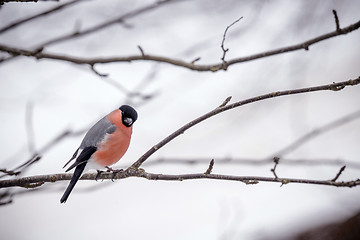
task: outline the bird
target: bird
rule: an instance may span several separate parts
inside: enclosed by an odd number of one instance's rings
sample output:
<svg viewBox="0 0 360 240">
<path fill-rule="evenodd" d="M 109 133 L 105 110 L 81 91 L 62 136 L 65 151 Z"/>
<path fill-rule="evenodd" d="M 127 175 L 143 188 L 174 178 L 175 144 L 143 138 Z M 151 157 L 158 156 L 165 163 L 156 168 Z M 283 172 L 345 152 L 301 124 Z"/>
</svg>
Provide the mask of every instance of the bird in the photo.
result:
<svg viewBox="0 0 360 240">
<path fill-rule="evenodd" d="M 75 185 L 85 170 L 94 169 L 96 170 L 106 168 L 111 169 L 109 166 L 114 164 L 121 159 L 129 147 L 134 123 L 137 119 L 138 115 L 135 109 L 128 105 L 122 105 L 102 118 L 88 130 L 80 145 L 71 158 L 64 166 L 63 169 L 72 161 L 76 158 L 75 162 L 67 168 L 66 173 L 75 167 L 75 170 L 69 184 L 59 202 L 64 204 L 67 200 Z"/>
</svg>

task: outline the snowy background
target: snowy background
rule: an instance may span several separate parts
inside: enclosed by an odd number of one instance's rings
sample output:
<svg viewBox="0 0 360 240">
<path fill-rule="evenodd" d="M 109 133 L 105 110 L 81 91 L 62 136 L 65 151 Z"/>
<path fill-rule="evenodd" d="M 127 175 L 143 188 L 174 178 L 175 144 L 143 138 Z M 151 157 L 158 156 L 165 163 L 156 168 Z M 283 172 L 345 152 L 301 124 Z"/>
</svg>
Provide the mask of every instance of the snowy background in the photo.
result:
<svg viewBox="0 0 360 240">
<path fill-rule="evenodd" d="M 232 102 L 275 91 L 320 85 L 357 78 L 360 73 L 360 30 L 311 45 L 309 51 L 302 50 L 234 65 L 226 71 L 213 72 L 197 72 L 163 63 L 144 61 L 95 65 L 97 72 L 109 74 L 108 78 L 100 78 L 86 66 L 51 60 L 18 57 L 0 64 L 0 167 L 10 169 L 20 165 L 32 156 L 31 148 L 40 149 L 65 130 L 79 131 L 88 128 L 101 117 L 124 103 L 136 106 L 139 118 L 134 127 L 130 149 L 116 167 L 127 167 L 151 147 L 183 125 L 220 105 L 226 97 L 232 96 Z M 0 230 L 2 239 L 92 239 L 107 238 L 142 239 L 277 239 L 310 227 L 348 217 L 360 210 L 360 189 L 291 184 L 283 186 L 273 183 L 246 185 L 240 182 L 197 180 L 178 182 L 149 181 L 144 179 L 131 178 L 119 181 L 79 181 L 66 204 L 60 204 L 59 200 L 68 182 L 48 183 L 42 191 L 14 196 L 13 203 L 0 208 Z M 333 9 L 337 10 L 342 28 L 360 20 L 360 1 L 227 1 L 201 0 L 169 3 L 127 20 L 125 24 L 116 24 L 95 33 L 46 47 L 45 52 L 88 57 L 124 56 L 141 54 L 137 46 L 141 46 L 145 53 L 182 59 L 190 62 L 200 56 L 199 64 L 220 63 L 222 54 L 220 46 L 225 28 L 241 16 L 241 20 L 229 29 L 224 47 L 229 48 L 226 59 L 245 56 L 299 43 L 335 30 Z M 356 85 L 337 92 L 329 91 L 283 97 L 255 103 L 220 114 L 192 128 L 153 155 L 143 167 L 149 172 L 162 173 L 196 173 L 205 171 L 209 164 L 173 164 L 170 159 L 215 159 L 214 173 L 240 175 L 273 176 L 270 170 L 274 165 L 217 164 L 217 159 L 255 159 L 272 158 L 276 153 L 305 134 L 359 110 L 360 90 Z M 86 28 L 152 3 L 153 1 L 93 1 L 81 2 L 64 10 L 19 26 L 0 35 L 0 44 L 19 48 L 32 49 L 51 39 Z M 338 180 L 353 180 L 360 177 L 360 118 L 318 136 L 285 156 L 288 160 L 295 159 L 315 160 L 320 159 L 347 161 L 348 167 Z M 42 159 L 26 171 L 23 176 L 57 173 L 63 173 L 62 167 L 81 142 L 83 135 L 68 137 L 45 152 Z M 282 177 L 328 180 L 334 177 L 342 165 L 285 165 L 280 162 L 276 173 Z M 0 28 L 25 17 L 44 11 L 64 2 L 8 3 L 0 8 Z M 138 97 L 128 98 L 126 92 L 139 91 L 154 97 L 144 102 Z M 33 132 L 33 141 L 29 141 L 29 113 Z M 164 163 L 151 165 L 151 160 L 164 159 Z M 1 52 L 0 56 L 5 59 L 9 54 Z"/>
</svg>

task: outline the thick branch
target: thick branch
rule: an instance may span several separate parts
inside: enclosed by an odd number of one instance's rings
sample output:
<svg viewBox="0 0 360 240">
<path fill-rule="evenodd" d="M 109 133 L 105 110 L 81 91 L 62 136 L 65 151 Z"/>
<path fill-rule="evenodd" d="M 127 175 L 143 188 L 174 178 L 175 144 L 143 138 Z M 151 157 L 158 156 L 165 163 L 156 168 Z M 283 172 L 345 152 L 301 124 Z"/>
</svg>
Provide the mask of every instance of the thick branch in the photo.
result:
<svg viewBox="0 0 360 240">
<path fill-rule="evenodd" d="M 218 107 L 202 116 L 186 124 L 157 144 L 150 149 L 135 162 L 131 167 L 137 168 L 144 162 L 154 153 L 159 149 L 165 145 L 178 136 L 182 134 L 187 130 L 197 124 L 207 119 L 225 111 L 248 104 L 271 98 L 279 97 L 281 96 L 297 94 L 304 93 L 327 90 L 338 91 L 344 89 L 345 86 L 349 86 L 356 85 L 360 83 L 360 76 L 356 79 L 337 83 L 313 87 L 305 88 L 290 90 L 280 91 L 266 94 L 251 98 L 231 104 L 223 106 Z"/>
<path fill-rule="evenodd" d="M 276 55 L 303 49 L 308 50 L 309 46 L 322 41 L 328 39 L 351 32 L 360 28 L 360 21 L 359 21 L 349 26 L 320 36 L 298 44 L 252 55 L 245 57 L 237 58 L 227 61 L 225 65 L 223 62 L 215 64 L 205 65 L 195 64 L 195 62 L 188 62 L 181 60 L 167 57 L 145 54 L 121 57 L 112 57 L 86 58 L 64 55 L 48 53 L 43 53 L 41 48 L 36 50 L 30 50 L 15 48 L 0 44 L 0 51 L 7 52 L 15 56 L 19 55 L 24 56 L 33 57 L 37 59 L 50 59 L 68 62 L 78 64 L 83 64 L 93 66 L 96 64 L 104 64 L 118 62 L 147 61 L 152 61 L 166 63 L 196 71 L 210 71 L 215 72 L 221 70 L 225 70 L 230 66 L 236 64 Z"/>
<path fill-rule="evenodd" d="M 315 180 L 305 179 L 283 178 L 262 177 L 254 176 L 239 176 L 216 174 L 199 173 L 191 174 L 180 174 L 174 175 L 150 173 L 146 172 L 142 169 L 135 169 L 131 168 L 119 173 L 114 177 L 112 173 L 102 173 L 97 179 L 122 179 L 130 177 L 138 177 L 145 178 L 149 180 L 179 181 L 187 180 L 204 179 L 239 181 L 248 184 L 256 184 L 260 182 L 275 182 L 283 184 L 294 183 L 305 184 L 324 185 L 340 187 L 354 187 L 360 185 L 360 179 L 352 181 L 340 182 L 336 182 L 332 180 Z M 0 188 L 5 188 L 18 186 L 19 187 L 32 188 L 40 186 L 45 183 L 62 181 L 71 179 L 72 174 L 63 173 L 65 174 L 40 175 L 9 180 L 0 180 Z M 96 180 L 97 173 L 87 173 L 82 176 L 80 180 Z"/>
</svg>

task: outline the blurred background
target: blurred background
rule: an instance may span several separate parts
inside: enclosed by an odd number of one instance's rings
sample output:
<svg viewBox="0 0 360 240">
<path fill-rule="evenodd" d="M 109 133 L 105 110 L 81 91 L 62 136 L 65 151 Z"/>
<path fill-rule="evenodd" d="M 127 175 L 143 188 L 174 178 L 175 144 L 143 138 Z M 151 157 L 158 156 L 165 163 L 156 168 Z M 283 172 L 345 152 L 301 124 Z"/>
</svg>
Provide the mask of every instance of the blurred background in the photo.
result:
<svg viewBox="0 0 360 240">
<path fill-rule="evenodd" d="M 115 167 L 126 168 L 154 145 L 183 125 L 217 107 L 230 95 L 233 102 L 275 91 L 322 85 L 357 78 L 360 73 L 360 30 L 311 45 L 308 51 L 302 50 L 233 65 L 226 71 L 210 72 L 199 72 L 168 64 L 148 61 L 96 64 L 93 71 L 88 65 L 78 65 L 63 61 L 11 55 L 1 50 L 0 77 L 0 168 L 14 169 L 39 153 L 43 158 L 23 170 L 20 177 L 64 172 L 63 167 L 79 145 L 87 129 L 104 115 L 125 103 L 132 105 L 138 110 L 139 118 L 134 127 L 132 141 L 128 152 Z M 302 232 L 345 221 L 360 212 L 360 188 L 338 188 L 318 185 L 263 183 L 248 185 L 238 182 L 210 180 L 194 180 L 179 182 L 165 182 L 131 178 L 118 181 L 80 181 L 66 204 L 60 204 L 59 200 L 68 182 L 47 183 L 36 190 L 15 188 L 2 190 L 2 203 L 11 202 L 0 207 L 1 239 L 79 239 L 119 238 L 128 239 L 287 239 L 298 238 Z M 296 44 L 335 30 L 333 8 L 337 11 L 342 28 L 360 20 L 360 2 L 356 0 L 332 1 L 267 1 L 263 0 L 245 1 L 171 1 L 155 5 L 155 1 L 115 0 L 91 1 L 76 1 L 59 10 L 3 31 L 6 26 L 69 2 L 6 3 L 0 7 L 0 45 L 33 51 L 44 45 L 44 53 L 90 58 L 140 55 L 139 45 L 146 54 L 170 57 L 190 62 L 200 57 L 196 64 L 220 63 L 223 52 L 220 48 L 225 28 L 242 16 L 241 20 L 228 29 L 225 42 L 227 60 Z M 338 181 L 351 181 L 360 177 L 360 88 L 355 86 L 336 92 L 328 91 L 282 97 L 254 103 L 220 114 L 190 129 L 154 154 L 142 167 L 150 172 L 168 174 L 197 173 L 205 172 L 211 159 L 215 160 L 213 173 L 243 176 L 263 176 L 272 177 L 273 157 L 282 153 L 276 173 L 280 177 L 326 180 L 332 179 L 343 165 L 347 166 Z M 49 41 L 105 23 L 125 15 L 122 21 L 81 36 L 55 42 Z M 302 143 L 295 141 L 317 129 L 322 130 Z M 145 11 L 129 14 L 148 6 L 153 6 Z M 295 142 L 294 148 L 282 151 Z M 10 179 L 15 177 L 7 176 L 1 179 Z"/>
</svg>

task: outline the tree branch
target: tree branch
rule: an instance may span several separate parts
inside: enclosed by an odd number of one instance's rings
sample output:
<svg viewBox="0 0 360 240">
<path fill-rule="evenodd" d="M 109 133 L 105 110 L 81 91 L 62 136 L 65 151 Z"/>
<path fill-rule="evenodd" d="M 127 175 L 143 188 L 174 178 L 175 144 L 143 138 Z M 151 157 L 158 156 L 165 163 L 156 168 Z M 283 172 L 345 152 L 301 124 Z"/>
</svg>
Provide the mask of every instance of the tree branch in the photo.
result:
<svg viewBox="0 0 360 240">
<path fill-rule="evenodd" d="M 215 64 L 205 65 L 195 64 L 196 61 L 188 62 L 181 60 L 167 57 L 145 54 L 121 57 L 108 57 L 88 58 L 64 55 L 43 52 L 38 50 L 30 50 L 15 48 L 0 44 L 0 51 L 7 52 L 15 56 L 21 55 L 22 56 L 33 57 L 37 59 L 50 59 L 78 64 L 94 66 L 96 64 L 105 64 L 119 62 L 146 61 L 152 61 L 171 64 L 172 65 L 185 68 L 196 71 L 210 71 L 215 72 L 221 70 L 226 70 L 229 66 L 258 59 L 303 49 L 308 50 L 311 45 L 334 37 L 352 32 L 360 28 L 360 21 L 346 27 L 317 37 L 298 44 L 264 52 L 244 57 L 237 58 L 227 61 L 225 65 L 223 62 Z"/>
<path fill-rule="evenodd" d="M 336 10 L 334 10 L 332 11 L 334 16 L 336 28 L 336 31 L 341 31 L 340 26 L 339 20 Z"/>
<path fill-rule="evenodd" d="M 337 180 L 345 169 L 346 168 L 345 164 L 342 168 L 341 167 L 339 171 L 336 175 L 331 181 L 336 182 L 334 181 L 338 181 Z"/>
<path fill-rule="evenodd" d="M 340 187 L 354 187 L 360 185 L 360 180 L 336 182 L 332 180 L 314 180 L 306 179 L 284 178 L 261 177 L 255 176 L 237 176 L 229 175 L 200 173 L 190 174 L 173 174 L 175 175 L 164 174 L 150 173 L 140 169 L 128 168 L 130 169 L 120 172 L 114 177 L 113 173 L 103 172 L 97 179 L 122 179 L 132 177 L 138 177 L 145 178 L 149 180 L 178 181 L 201 179 L 226 180 L 242 182 L 246 184 L 256 184 L 260 182 L 275 182 L 283 184 L 294 183 L 305 184 L 324 185 Z M 31 188 L 38 187 L 46 183 L 52 183 L 60 181 L 70 180 L 73 174 L 64 173 L 62 174 L 41 175 L 8 180 L 0 180 L 0 188 L 17 187 Z M 79 180 L 96 180 L 97 173 L 85 173 Z"/>
<path fill-rule="evenodd" d="M 345 86 L 351 86 L 356 85 L 360 83 L 360 77 L 355 79 L 342 82 L 325 85 L 318 86 L 314 87 L 305 88 L 290 90 L 280 91 L 266 94 L 244 100 L 231 104 L 226 105 L 222 107 L 218 107 L 211 111 L 205 114 L 186 124 L 151 148 L 134 163 L 130 167 L 137 168 L 144 162 L 154 153 L 162 147 L 178 136 L 184 133 L 185 131 L 199 123 L 207 119 L 225 111 L 248 104 L 272 98 L 289 95 L 319 91 L 331 90 L 332 91 L 338 91 L 344 89 Z"/>
<path fill-rule="evenodd" d="M 38 18 L 42 17 L 60 10 L 70 6 L 76 3 L 78 3 L 85 0 L 74 0 L 70 2 L 68 2 L 50 9 L 35 15 L 26 18 L 10 24 L 0 29 L 0 34 L 19 26 L 20 25 L 28 22 Z"/>
<path fill-rule="evenodd" d="M 276 168 L 279 163 L 280 158 L 278 157 L 274 157 L 273 159 L 274 163 L 274 167 L 271 169 L 270 170 L 273 174 L 276 180 L 277 178 L 278 180 L 278 177 L 276 173 Z"/>
<path fill-rule="evenodd" d="M 210 179 L 225 180 L 240 181 L 249 184 L 255 184 L 259 182 L 278 182 L 282 184 L 293 183 L 298 183 L 324 185 L 343 187 L 352 187 L 360 185 L 360 179 L 346 182 L 335 182 L 343 170 L 340 170 L 336 177 L 327 181 L 317 180 L 282 178 L 278 178 L 275 173 L 275 164 L 274 171 L 275 178 L 251 176 L 240 176 L 213 174 L 211 172 L 213 165 L 213 160 L 205 173 L 172 175 L 149 173 L 139 167 L 155 152 L 188 129 L 205 120 L 225 111 L 248 104 L 267 99 L 288 95 L 312 92 L 325 90 L 338 91 L 343 89 L 347 86 L 352 86 L 360 84 L 360 76 L 357 79 L 341 82 L 313 87 L 275 92 L 251 98 L 230 104 L 225 103 L 202 116 L 186 124 L 154 146 L 143 155 L 127 169 L 116 174 L 115 179 L 134 177 L 141 177 L 150 180 L 158 180 L 179 181 L 193 179 Z M 72 174 L 54 174 L 50 175 L 33 176 L 15 179 L 4 180 L 0 180 L 0 188 L 19 186 L 27 188 L 32 188 L 40 186 L 46 182 L 53 182 L 71 179 Z M 92 174 L 84 174 L 81 179 L 86 180 L 95 180 L 98 174 L 94 173 Z M 98 178 L 103 179 L 111 179 L 114 177 L 113 173 L 104 173 Z"/>
<path fill-rule="evenodd" d="M 205 175 L 211 174 L 211 173 L 213 169 L 214 164 L 214 160 L 213 158 L 210 162 L 208 167 L 204 174 L 207 174 Z"/>
<path fill-rule="evenodd" d="M 226 64 L 225 58 L 226 54 L 229 50 L 228 48 L 225 48 L 224 44 L 225 42 L 227 31 L 235 24 L 240 21 L 243 17 L 241 17 L 239 18 L 229 25 L 227 26 L 224 32 L 222 41 L 221 48 L 223 52 L 223 54 L 221 58 L 221 59 L 224 65 L 225 64 Z"/>
</svg>

